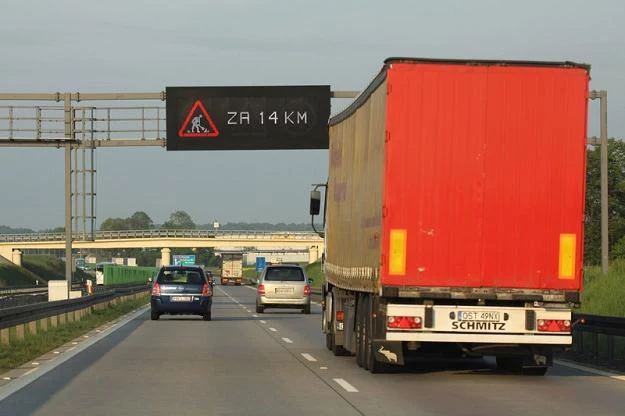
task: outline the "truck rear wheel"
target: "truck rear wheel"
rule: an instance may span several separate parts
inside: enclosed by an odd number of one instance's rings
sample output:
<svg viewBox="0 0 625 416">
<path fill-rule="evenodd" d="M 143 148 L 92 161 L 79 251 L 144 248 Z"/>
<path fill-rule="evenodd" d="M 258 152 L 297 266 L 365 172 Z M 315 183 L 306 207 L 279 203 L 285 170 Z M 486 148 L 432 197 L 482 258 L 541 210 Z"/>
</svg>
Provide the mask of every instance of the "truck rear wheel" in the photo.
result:
<svg viewBox="0 0 625 416">
<path fill-rule="evenodd" d="M 373 300 L 372 296 L 366 296 L 363 301 L 364 306 L 363 310 L 364 314 L 363 325 L 364 359 L 364 365 L 366 369 L 375 374 L 378 373 L 386 373 L 391 372 L 396 368 L 389 364 L 380 362 L 376 358 L 372 340 L 373 336 L 373 320 L 372 316 L 373 306 Z"/>
<path fill-rule="evenodd" d="M 549 366 L 545 365 L 526 366 L 528 360 L 526 356 L 496 356 L 497 367 L 500 371 L 523 373 L 521 374 L 528 375 L 541 376 L 545 375 L 548 370 Z"/>
<path fill-rule="evenodd" d="M 359 367 L 363 367 L 365 360 L 365 345 L 363 333 L 363 324 L 365 319 L 365 315 L 363 298 L 359 297 L 357 304 L 356 315 L 356 329 L 355 333 L 356 339 L 356 361 Z"/>
</svg>

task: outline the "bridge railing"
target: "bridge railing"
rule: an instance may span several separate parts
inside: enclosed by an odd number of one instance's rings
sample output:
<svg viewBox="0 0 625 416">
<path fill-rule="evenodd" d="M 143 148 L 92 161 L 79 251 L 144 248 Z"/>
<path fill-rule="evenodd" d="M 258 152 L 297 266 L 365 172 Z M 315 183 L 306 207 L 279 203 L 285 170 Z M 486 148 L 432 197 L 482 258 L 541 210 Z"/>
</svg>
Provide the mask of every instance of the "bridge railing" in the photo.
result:
<svg viewBox="0 0 625 416">
<path fill-rule="evenodd" d="M 149 230 L 95 231 L 95 240 L 126 239 L 149 238 L 209 238 L 232 239 L 245 239 L 249 240 L 260 239 L 290 239 L 299 240 L 320 239 L 317 234 L 313 232 L 291 231 L 265 231 L 243 230 L 203 230 L 195 229 L 185 230 L 163 229 L 153 229 Z M 65 233 L 28 233 L 26 234 L 0 234 L 0 242 L 56 241 L 65 241 Z M 81 232 L 74 235 L 74 241 L 84 241 L 84 236 Z"/>
</svg>

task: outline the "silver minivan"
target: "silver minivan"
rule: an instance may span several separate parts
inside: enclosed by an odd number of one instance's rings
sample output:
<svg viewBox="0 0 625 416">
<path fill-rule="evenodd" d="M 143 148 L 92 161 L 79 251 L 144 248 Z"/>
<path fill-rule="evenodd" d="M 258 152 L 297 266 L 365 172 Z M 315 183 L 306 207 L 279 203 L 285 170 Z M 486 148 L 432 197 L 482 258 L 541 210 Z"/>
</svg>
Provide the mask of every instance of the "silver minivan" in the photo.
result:
<svg viewBox="0 0 625 416">
<path fill-rule="evenodd" d="M 267 265 L 261 275 L 258 282 L 256 304 L 256 313 L 263 313 L 265 308 L 300 308 L 304 314 L 310 314 L 311 310 L 311 304 L 310 293 L 311 295 L 310 281 L 307 277 L 304 269 L 300 265 L 283 264 Z"/>
</svg>

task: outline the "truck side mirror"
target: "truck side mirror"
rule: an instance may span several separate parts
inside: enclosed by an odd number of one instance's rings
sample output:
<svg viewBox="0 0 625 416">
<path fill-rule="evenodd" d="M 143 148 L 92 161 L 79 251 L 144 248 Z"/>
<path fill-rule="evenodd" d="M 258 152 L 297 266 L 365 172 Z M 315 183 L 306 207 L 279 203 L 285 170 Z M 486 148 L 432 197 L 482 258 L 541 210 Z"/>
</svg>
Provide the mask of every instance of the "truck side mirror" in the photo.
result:
<svg viewBox="0 0 625 416">
<path fill-rule="evenodd" d="M 316 190 L 312 190 L 314 191 L 311 191 L 310 200 L 310 215 L 318 215 L 320 212 L 321 196 L 321 192 Z"/>
</svg>

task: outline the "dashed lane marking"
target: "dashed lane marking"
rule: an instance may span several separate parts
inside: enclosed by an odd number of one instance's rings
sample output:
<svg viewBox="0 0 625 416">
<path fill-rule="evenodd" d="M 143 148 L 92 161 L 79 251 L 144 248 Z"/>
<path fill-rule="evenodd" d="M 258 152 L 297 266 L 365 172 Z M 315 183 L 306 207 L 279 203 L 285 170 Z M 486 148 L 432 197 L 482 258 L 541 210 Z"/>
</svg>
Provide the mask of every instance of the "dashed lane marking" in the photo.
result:
<svg viewBox="0 0 625 416">
<path fill-rule="evenodd" d="M 286 343 L 292 344 L 294 342 L 291 339 L 283 337 L 282 340 Z"/>
<path fill-rule="evenodd" d="M 341 378 L 334 378 L 333 380 L 338 384 L 345 390 L 348 392 L 358 392 L 358 389 L 357 389 L 345 380 Z"/>
<path fill-rule="evenodd" d="M 315 362 L 318 360 L 315 358 L 311 355 L 307 353 L 301 353 L 301 354 L 307 361 L 311 362 Z"/>
</svg>

